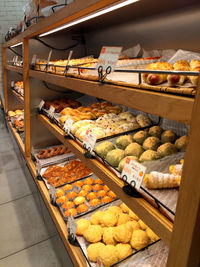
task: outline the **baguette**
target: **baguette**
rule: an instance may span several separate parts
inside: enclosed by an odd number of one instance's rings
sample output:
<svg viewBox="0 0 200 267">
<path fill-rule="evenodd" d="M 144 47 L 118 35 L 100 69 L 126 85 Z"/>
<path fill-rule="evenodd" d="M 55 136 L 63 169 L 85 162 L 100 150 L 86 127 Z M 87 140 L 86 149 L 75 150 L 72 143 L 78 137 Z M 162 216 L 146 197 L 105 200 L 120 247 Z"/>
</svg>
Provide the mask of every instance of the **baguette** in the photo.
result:
<svg viewBox="0 0 200 267">
<path fill-rule="evenodd" d="M 167 76 L 168 83 L 170 86 L 181 85 L 184 83 L 187 78 L 187 76 L 183 75 L 176 74 L 172 74 Z M 181 60 L 177 61 L 174 65 L 173 64 L 174 70 L 179 71 L 190 71 L 190 66 L 186 60 Z"/>
</svg>

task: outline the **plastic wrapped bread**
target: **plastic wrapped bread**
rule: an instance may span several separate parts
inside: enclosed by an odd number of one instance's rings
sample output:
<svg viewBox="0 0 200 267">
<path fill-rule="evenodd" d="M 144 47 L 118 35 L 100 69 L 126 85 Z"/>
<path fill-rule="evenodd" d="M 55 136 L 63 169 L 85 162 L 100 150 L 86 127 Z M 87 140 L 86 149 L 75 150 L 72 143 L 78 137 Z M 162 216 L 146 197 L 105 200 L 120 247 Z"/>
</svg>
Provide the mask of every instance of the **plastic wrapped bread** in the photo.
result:
<svg viewBox="0 0 200 267">
<path fill-rule="evenodd" d="M 181 177 L 180 175 L 166 174 L 154 171 L 149 174 L 145 175 L 144 182 L 147 187 L 147 188 L 152 189 L 172 188 L 179 187 L 180 185 Z"/>
</svg>

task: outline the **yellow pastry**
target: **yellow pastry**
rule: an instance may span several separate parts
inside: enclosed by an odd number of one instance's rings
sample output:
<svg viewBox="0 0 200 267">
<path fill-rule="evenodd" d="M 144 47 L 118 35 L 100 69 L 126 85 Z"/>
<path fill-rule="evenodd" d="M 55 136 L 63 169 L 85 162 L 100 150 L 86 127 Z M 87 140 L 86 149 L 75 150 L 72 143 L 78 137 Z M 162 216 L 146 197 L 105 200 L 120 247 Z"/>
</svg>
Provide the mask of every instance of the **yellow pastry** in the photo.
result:
<svg viewBox="0 0 200 267">
<path fill-rule="evenodd" d="M 128 214 L 122 213 L 121 212 L 118 216 L 118 220 L 117 225 L 125 224 L 127 222 L 131 220 L 131 219 Z"/>
<path fill-rule="evenodd" d="M 129 215 L 131 219 L 138 221 L 139 219 L 139 217 L 131 210 L 129 210 Z"/>
<path fill-rule="evenodd" d="M 134 231 L 140 229 L 140 225 L 138 221 L 134 220 L 130 221 L 129 220 L 126 224 L 127 227 L 131 227 L 129 228 L 133 230 L 131 231 Z"/>
<path fill-rule="evenodd" d="M 131 238 L 132 233 L 132 229 L 131 229 L 125 225 L 120 225 L 116 227 L 115 226 L 114 233 L 114 237 L 117 242 L 124 243 L 129 243 L 129 242 Z"/>
<path fill-rule="evenodd" d="M 82 236 L 83 234 L 87 229 L 90 225 L 90 221 L 86 219 L 79 219 L 77 222 L 77 228 L 76 233 L 77 235 L 81 235 Z"/>
<path fill-rule="evenodd" d="M 142 230 L 145 230 L 149 227 L 140 219 L 138 222 Z"/>
<path fill-rule="evenodd" d="M 118 220 L 118 216 L 115 216 L 117 215 L 112 212 L 106 211 L 105 211 L 100 218 L 100 222 L 103 227 L 112 227 L 116 225 Z"/>
<path fill-rule="evenodd" d="M 102 239 L 103 231 L 102 227 L 99 225 L 90 225 L 83 234 L 84 238 L 89 242 L 94 243 L 98 242 Z"/>
<path fill-rule="evenodd" d="M 102 248 L 99 252 L 99 258 L 101 261 L 104 267 L 108 267 L 112 265 L 117 262 L 118 262 L 118 252 L 115 246 L 111 245 L 107 245 L 103 247 Z"/>
<path fill-rule="evenodd" d="M 112 206 L 110 207 L 106 210 L 114 213 L 117 215 L 121 213 L 122 213 L 122 209 L 120 207 L 116 206 Z"/>
<path fill-rule="evenodd" d="M 104 212 L 102 211 L 98 211 L 96 212 L 91 216 L 90 220 L 91 224 L 96 225 L 100 224 L 100 219 Z"/>
<path fill-rule="evenodd" d="M 148 244 L 148 237 L 146 232 L 142 230 L 134 230 L 130 242 L 131 245 L 134 249 L 139 250 L 147 246 Z"/>
<path fill-rule="evenodd" d="M 124 213 L 129 213 L 129 209 L 130 210 L 126 204 L 124 203 L 123 202 L 120 206 L 120 207 Z"/>
<path fill-rule="evenodd" d="M 127 244 L 120 243 L 116 245 L 116 247 L 118 254 L 118 259 L 121 260 L 127 257 L 132 254 L 132 250 L 131 245 Z"/>
<path fill-rule="evenodd" d="M 88 259 L 92 262 L 97 262 L 97 258 L 98 260 L 100 250 L 105 246 L 103 243 L 99 242 L 98 243 L 90 244 L 87 249 L 87 253 Z"/>
<path fill-rule="evenodd" d="M 164 173 L 162 173 L 154 171 L 149 174 L 147 174 L 145 175 L 144 182 L 147 188 L 154 189 L 170 188 L 179 187 L 180 185 L 181 177 L 180 175 L 176 175 Z"/>
<path fill-rule="evenodd" d="M 116 240 L 114 238 L 114 234 L 113 236 L 114 231 L 114 227 L 105 227 L 103 230 L 103 241 L 106 245 L 110 244 L 111 245 L 116 245 Z"/>
<path fill-rule="evenodd" d="M 79 205 L 85 202 L 85 197 L 81 196 L 79 196 L 75 198 L 74 201 L 75 205 Z"/>
<path fill-rule="evenodd" d="M 150 240 L 153 242 L 157 241 L 159 239 L 159 235 L 158 237 L 149 227 L 146 229 L 146 232 Z"/>
</svg>

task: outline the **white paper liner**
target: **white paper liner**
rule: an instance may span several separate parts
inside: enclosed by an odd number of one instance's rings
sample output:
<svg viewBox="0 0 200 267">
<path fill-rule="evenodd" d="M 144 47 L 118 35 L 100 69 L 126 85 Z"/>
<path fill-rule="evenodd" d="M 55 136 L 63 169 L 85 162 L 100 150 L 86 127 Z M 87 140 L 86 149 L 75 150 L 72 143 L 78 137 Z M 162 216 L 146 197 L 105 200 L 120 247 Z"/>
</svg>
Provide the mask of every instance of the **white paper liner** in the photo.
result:
<svg viewBox="0 0 200 267">
<path fill-rule="evenodd" d="M 41 167 L 52 165 L 57 163 L 62 162 L 65 160 L 71 159 L 72 158 L 76 156 L 71 152 L 64 154 L 55 156 L 45 159 L 38 159 L 37 155 L 41 149 L 34 149 L 34 157 L 35 157 L 37 161 L 39 161 L 40 166 L 43 166 Z M 43 149 L 51 149 L 53 147 L 58 147 L 61 145 L 54 145 L 56 146 L 51 146 Z"/>
<path fill-rule="evenodd" d="M 39 174 L 42 178 L 45 183 L 46 186 L 49 190 L 50 186 L 49 184 L 48 184 L 46 179 L 42 177 L 44 176 L 43 175 L 45 172 L 50 166 L 45 167 L 41 168 L 41 169 L 39 173 Z M 73 159 L 70 159 L 66 161 L 59 164 L 55 164 L 62 167 L 63 167 L 71 161 Z M 85 177 L 82 178 L 85 178 L 91 176 L 93 173 L 91 173 Z M 80 160 L 76 158 L 72 158 L 78 160 L 79 162 Z M 67 183 L 66 183 L 61 186 L 64 186 L 65 184 L 69 184 Z M 77 180 L 83 179 L 81 178 Z M 53 165 L 55 165 L 54 163 Z M 75 180 L 74 182 L 76 182 Z M 69 183 L 71 183 L 70 181 Z M 56 188 L 58 188 L 57 186 Z"/>
<path fill-rule="evenodd" d="M 161 241 L 156 242 L 158 243 L 153 244 L 148 248 L 143 250 L 132 256 L 126 260 L 120 263 L 113 266 L 128 267 L 137 266 L 139 266 L 134 264 L 138 262 L 140 263 L 144 261 L 145 260 L 147 264 L 153 264 L 156 257 L 156 262 L 162 263 L 166 263 L 168 253 L 168 249 L 166 245 Z M 77 235 L 76 237 L 84 253 L 86 258 L 87 258 L 87 248 L 90 243 L 86 241 L 84 237 L 80 236 Z M 118 206 L 122 203 L 121 200 L 117 200 L 105 206 L 99 208 L 98 211 L 100 210 L 104 211 L 108 209 L 111 206 L 117 205 Z M 88 214 L 81 216 L 81 218 L 88 219 L 89 221 L 90 217 L 97 211 L 95 211 Z M 91 267 L 97 267 L 96 263 L 89 262 Z M 161 266 L 165 266 L 163 265 L 149 265 L 151 267 L 152 266 L 157 266 L 155 267 Z M 152 257 L 155 257 L 153 263 L 152 261 Z M 137 251 L 133 249 L 133 253 Z M 141 265 L 142 266 L 149 266 L 147 265 Z M 89 266 L 88 262 L 86 266 Z M 78 220 L 77 218 L 76 221 Z"/>
</svg>

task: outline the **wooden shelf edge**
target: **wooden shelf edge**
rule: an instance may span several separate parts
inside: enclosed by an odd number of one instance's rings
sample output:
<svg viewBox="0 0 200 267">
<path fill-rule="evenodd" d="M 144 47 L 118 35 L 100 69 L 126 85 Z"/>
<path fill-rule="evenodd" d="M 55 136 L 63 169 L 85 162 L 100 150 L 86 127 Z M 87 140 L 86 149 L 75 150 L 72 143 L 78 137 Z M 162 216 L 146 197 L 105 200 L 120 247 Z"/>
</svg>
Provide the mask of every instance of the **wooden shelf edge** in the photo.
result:
<svg viewBox="0 0 200 267">
<path fill-rule="evenodd" d="M 22 96 L 12 89 L 11 90 L 12 94 L 18 99 L 18 101 L 22 103 L 23 105 L 24 103 L 24 98 Z"/>
<path fill-rule="evenodd" d="M 44 81 L 75 91 L 86 94 L 106 100 L 111 102 L 115 101 L 115 103 L 120 104 L 155 115 L 187 124 L 190 122 L 192 110 L 194 99 L 188 97 L 173 95 L 163 93 L 144 90 L 137 88 L 128 87 L 116 85 L 108 84 L 102 84 L 98 82 L 62 76 L 38 71 L 30 70 L 29 73 L 30 77 L 31 77 Z"/>
<path fill-rule="evenodd" d="M 15 72 L 22 74 L 23 74 L 23 68 L 15 66 L 7 65 L 6 64 L 6 68 L 5 66 L 6 70 L 7 70 Z"/>
<path fill-rule="evenodd" d="M 50 123 L 48 119 L 43 115 L 38 115 L 38 118 L 43 124 L 52 133 L 63 143 L 67 145 L 81 161 L 85 163 L 89 168 L 111 188 L 111 190 L 115 192 L 125 204 L 127 204 L 150 228 L 157 233 L 164 242 L 168 245 L 170 245 L 171 236 L 173 228 L 173 223 L 169 220 L 148 202 L 142 198 L 133 198 L 127 195 L 122 191 L 123 181 L 116 177 L 115 175 L 96 159 L 88 159 L 84 157 L 84 149 L 78 144 L 74 140 L 64 137 L 63 132 L 57 125 Z"/>
<path fill-rule="evenodd" d="M 16 129 L 13 127 L 11 122 L 7 120 L 7 124 L 9 127 L 19 147 L 23 155 L 24 157 L 25 155 L 25 146 L 23 142 Z"/>
<path fill-rule="evenodd" d="M 43 181 L 41 181 L 37 180 L 37 175 L 35 166 L 30 157 L 25 158 L 25 159 L 29 168 L 33 178 L 37 186 L 44 201 L 53 220 L 59 233 L 68 252 L 73 262 L 74 266 L 80 267 L 86 267 L 87 265 L 86 260 L 80 248 L 71 245 L 68 240 L 68 234 L 66 224 L 63 219 L 57 207 L 54 207 L 54 206 L 50 204 L 50 199 L 48 190 L 45 185 Z"/>
</svg>

